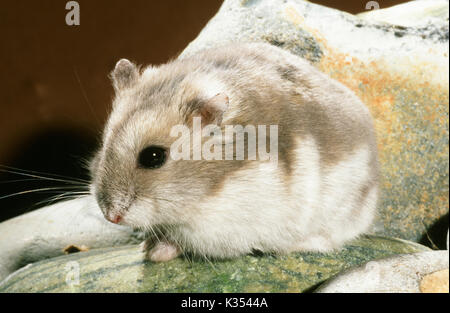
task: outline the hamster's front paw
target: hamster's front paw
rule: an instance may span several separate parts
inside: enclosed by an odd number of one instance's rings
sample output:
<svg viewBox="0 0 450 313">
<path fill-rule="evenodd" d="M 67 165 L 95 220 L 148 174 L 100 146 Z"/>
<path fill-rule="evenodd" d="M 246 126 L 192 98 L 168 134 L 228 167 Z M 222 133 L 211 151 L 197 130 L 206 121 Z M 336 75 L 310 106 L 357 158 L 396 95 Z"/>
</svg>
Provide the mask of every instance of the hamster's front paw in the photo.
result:
<svg viewBox="0 0 450 313">
<path fill-rule="evenodd" d="M 172 243 L 165 241 L 160 241 L 156 243 L 150 239 L 145 241 L 141 245 L 142 249 L 146 252 L 146 259 L 155 262 L 164 262 L 169 261 L 177 257 L 181 254 L 181 249 L 176 245 Z"/>
</svg>

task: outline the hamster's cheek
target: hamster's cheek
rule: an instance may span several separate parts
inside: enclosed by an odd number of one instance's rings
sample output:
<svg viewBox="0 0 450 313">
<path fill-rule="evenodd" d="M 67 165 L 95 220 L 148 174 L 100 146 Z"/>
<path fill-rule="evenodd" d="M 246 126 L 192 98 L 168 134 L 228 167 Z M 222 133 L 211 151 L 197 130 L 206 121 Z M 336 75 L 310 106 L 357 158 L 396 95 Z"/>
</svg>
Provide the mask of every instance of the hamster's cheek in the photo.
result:
<svg viewBox="0 0 450 313">
<path fill-rule="evenodd" d="M 158 223 L 157 214 L 156 216 L 153 209 L 147 206 L 137 205 L 132 205 L 123 215 L 123 224 L 136 228 L 147 229 Z"/>
<path fill-rule="evenodd" d="M 137 216 L 131 212 L 127 212 L 123 217 L 123 218 L 120 224 L 134 228 L 142 229 L 147 228 L 151 225 L 147 220 L 145 217 Z"/>
</svg>

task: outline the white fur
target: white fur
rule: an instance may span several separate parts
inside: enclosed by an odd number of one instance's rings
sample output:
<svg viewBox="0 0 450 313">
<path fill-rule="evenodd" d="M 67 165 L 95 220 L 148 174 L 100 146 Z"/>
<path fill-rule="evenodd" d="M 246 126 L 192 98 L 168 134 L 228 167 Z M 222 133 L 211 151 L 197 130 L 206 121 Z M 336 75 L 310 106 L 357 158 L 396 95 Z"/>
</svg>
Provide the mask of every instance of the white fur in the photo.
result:
<svg viewBox="0 0 450 313">
<path fill-rule="evenodd" d="M 103 190 L 92 189 L 96 193 L 109 195 L 109 201 L 100 199 L 109 215 L 122 214 L 124 224 L 149 230 L 161 225 L 165 243 L 173 246 L 153 250 L 154 259 L 163 260 L 176 256 L 173 247 L 209 257 L 231 257 L 249 253 L 255 248 L 265 252 L 316 251 L 327 251 L 338 248 L 345 242 L 368 230 L 373 219 L 377 198 L 376 147 L 370 115 L 366 107 L 348 89 L 316 70 L 305 61 L 270 45 L 250 44 L 241 46 L 218 49 L 204 54 L 203 58 L 231 58 L 231 63 L 240 61 L 238 68 L 218 72 L 202 63 L 174 63 L 156 68 L 149 67 L 132 86 L 117 91 L 114 108 L 105 131 L 95 180 Z M 283 123 L 280 129 L 287 130 L 290 138 L 298 136 L 287 148 L 294 153 L 289 158 L 289 169 L 279 155 L 280 162 L 262 161 L 248 161 L 241 167 L 219 167 L 216 171 L 206 163 L 197 163 L 184 167 L 170 160 L 159 170 L 140 169 L 136 164 L 140 152 L 148 145 L 170 146 L 168 127 L 185 122 L 188 116 L 180 116 L 192 99 L 211 99 L 219 93 L 224 93 L 227 104 L 222 123 L 226 125 L 241 117 L 251 121 L 254 125 Z M 297 122 L 301 126 L 310 124 L 314 131 L 329 121 L 329 129 L 307 137 L 303 131 L 296 132 L 289 122 Z M 157 84 L 178 77 L 185 77 L 174 89 L 170 83 L 150 96 L 146 91 L 155 79 Z M 322 159 L 325 153 L 337 153 L 339 160 Z M 286 113 L 280 112 L 288 102 L 292 105 Z M 333 140 L 341 144 L 323 146 Z M 217 175 L 217 182 L 206 175 Z M 331 141 L 323 140 L 329 133 Z M 194 150 L 200 143 L 192 142 Z"/>
<path fill-rule="evenodd" d="M 376 201 L 376 190 L 371 191 L 364 206 L 360 208 L 355 191 L 368 177 L 368 147 L 362 147 L 347 158 L 324 172 L 320 165 L 320 156 L 313 138 L 298 138 L 297 143 L 297 160 L 291 182 L 286 182 L 275 162 L 255 163 L 253 167 L 238 171 L 228 178 L 220 194 L 207 198 L 199 205 L 201 216 L 194 217 L 189 228 L 180 228 L 172 234 L 175 241 L 184 243 L 188 247 L 194 248 L 200 254 L 218 257 L 230 257 L 249 252 L 253 249 L 259 249 L 263 251 L 286 252 L 302 250 L 325 251 L 337 248 L 347 240 L 356 236 L 367 229 L 372 219 Z M 353 209 L 360 210 L 361 216 L 351 217 Z"/>
</svg>

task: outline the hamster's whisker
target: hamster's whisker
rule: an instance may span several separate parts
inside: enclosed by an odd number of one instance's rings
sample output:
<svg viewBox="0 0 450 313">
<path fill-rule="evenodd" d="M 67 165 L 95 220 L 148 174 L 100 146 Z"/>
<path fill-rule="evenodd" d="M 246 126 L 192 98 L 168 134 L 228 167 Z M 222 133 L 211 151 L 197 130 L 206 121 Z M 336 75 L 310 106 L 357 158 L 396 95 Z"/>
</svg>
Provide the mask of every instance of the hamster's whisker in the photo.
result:
<svg viewBox="0 0 450 313">
<path fill-rule="evenodd" d="M 26 170 L 14 167 L 3 165 L 0 164 L 0 171 L 8 172 L 10 169 L 10 173 L 14 173 L 19 175 L 28 174 L 33 174 L 37 176 L 37 177 L 54 178 L 59 178 L 68 179 L 68 181 L 76 181 L 82 183 L 90 184 L 90 181 L 84 179 L 67 176 L 36 171 L 28 170 Z"/>
<path fill-rule="evenodd" d="M 206 254 L 202 254 L 201 257 L 205 259 L 206 261 L 211 267 L 216 274 L 218 274 L 218 269 L 215 267 L 213 262 L 208 258 Z"/>
<path fill-rule="evenodd" d="M 42 176 L 31 174 L 18 172 L 14 171 L 6 170 L 0 168 L 0 172 L 4 172 L 13 174 L 20 175 L 28 177 L 32 177 L 38 179 L 46 180 L 49 181 L 53 181 L 62 182 L 67 184 L 71 184 L 84 185 L 88 186 L 88 183 L 81 181 L 74 180 L 60 179 Z"/>
<path fill-rule="evenodd" d="M 150 223 L 148 226 L 150 230 L 153 234 L 158 242 L 160 242 L 160 240 L 152 225 Z"/>
<path fill-rule="evenodd" d="M 194 257 L 190 258 L 190 254 L 187 251 L 186 252 L 184 248 L 183 250 L 182 248 L 181 253 L 183 256 L 188 262 L 188 263 L 193 264 L 193 258 Z M 183 240 L 181 237 L 178 241 L 177 239 L 177 244 L 181 247 L 185 246 L 184 245 L 179 243 L 179 241 L 183 241 Z"/>
<path fill-rule="evenodd" d="M 156 231 L 160 234 L 158 235 L 161 235 L 165 241 L 169 241 L 168 240 L 163 230 L 160 229 L 162 228 L 156 227 Z M 159 238 L 158 236 L 158 240 L 161 241 Z"/>
<path fill-rule="evenodd" d="M 176 203 L 175 201 L 168 199 L 156 197 L 152 197 L 152 199 L 164 201 L 172 203 Z M 142 197 L 138 197 L 138 199 L 145 202 L 150 204 L 154 204 L 154 203 L 147 199 Z"/>
<path fill-rule="evenodd" d="M 194 257 L 190 255 L 190 253 L 186 251 L 184 250 L 186 249 L 181 248 L 181 253 L 183 256 L 188 262 L 188 263 L 193 264 L 194 262 Z M 184 244 L 183 244 L 181 239 L 178 239 L 174 242 L 180 247 L 184 247 Z"/>
<path fill-rule="evenodd" d="M 91 102 L 90 102 L 86 92 L 81 82 L 81 80 L 78 74 L 77 70 L 75 66 L 73 66 L 73 71 L 80 88 L 82 94 L 84 99 L 88 105 L 91 112 L 98 123 L 102 123 L 94 110 Z"/>
<path fill-rule="evenodd" d="M 35 204 L 35 206 L 45 203 L 48 205 L 52 204 L 57 201 L 71 199 L 81 196 L 86 195 L 90 194 L 89 193 L 88 191 L 68 191 L 70 192 L 65 192 L 61 194 L 53 196 L 48 199 L 46 199 Z"/>
<path fill-rule="evenodd" d="M 0 181 L 0 184 L 12 183 L 19 182 L 24 182 L 29 181 L 27 182 L 36 181 L 42 181 L 42 179 L 40 178 L 30 178 L 26 179 L 20 179 L 12 180 Z"/>
<path fill-rule="evenodd" d="M 66 191 L 63 189 L 71 189 L 80 188 L 76 186 L 66 186 L 64 187 L 53 187 L 41 188 L 29 190 L 18 192 L 0 197 L 0 200 L 8 198 L 19 195 L 27 194 L 36 192 L 55 191 L 53 192 L 62 191 Z"/>
<path fill-rule="evenodd" d="M 91 159 L 81 157 L 80 160 L 80 164 L 84 169 L 89 170 L 90 168 L 91 163 Z"/>
<path fill-rule="evenodd" d="M 35 174 L 46 175 L 50 177 L 53 176 L 53 177 L 64 178 L 73 179 L 77 179 L 79 178 L 69 176 L 65 176 L 63 175 L 50 173 L 46 172 L 42 172 L 34 170 L 28 170 L 10 166 L 0 164 L 0 168 L 4 168 L 8 169 L 25 173 L 30 173 Z M 87 180 L 79 179 L 79 180 L 88 182 Z"/>
</svg>

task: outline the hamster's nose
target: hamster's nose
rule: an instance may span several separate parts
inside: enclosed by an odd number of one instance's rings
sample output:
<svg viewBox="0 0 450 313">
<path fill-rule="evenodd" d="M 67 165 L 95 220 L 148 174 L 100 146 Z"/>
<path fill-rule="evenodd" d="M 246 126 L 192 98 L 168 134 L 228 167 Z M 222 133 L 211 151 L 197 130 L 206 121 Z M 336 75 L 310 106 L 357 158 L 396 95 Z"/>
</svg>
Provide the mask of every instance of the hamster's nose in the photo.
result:
<svg viewBox="0 0 450 313">
<path fill-rule="evenodd" d="M 122 220 L 122 216 L 119 214 L 115 214 L 111 215 L 107 215 L 107 220 L 115 224 L 121 223 L 119 222 Z"/>
</svg>

